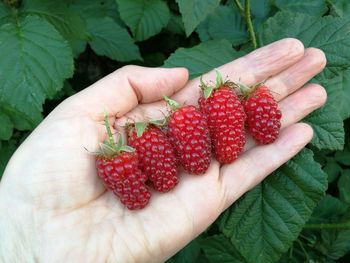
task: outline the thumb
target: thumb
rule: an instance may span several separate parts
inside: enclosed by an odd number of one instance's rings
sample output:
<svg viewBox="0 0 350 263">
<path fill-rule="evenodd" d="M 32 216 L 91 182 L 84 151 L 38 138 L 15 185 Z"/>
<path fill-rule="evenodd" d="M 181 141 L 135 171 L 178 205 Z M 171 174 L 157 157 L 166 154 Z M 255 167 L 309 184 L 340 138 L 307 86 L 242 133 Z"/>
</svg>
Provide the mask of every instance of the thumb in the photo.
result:
<svg viewBox="0 0 350 263">
<path fill-rule="evenodd" d="M 184 68 L 151 68 L 129 65 L 115 71 L 74 96 L 66 102 L 71 106 L 74 105 L 77 110 L 83 111 L 89 114 L 98 120 L 103 118 L 102 110 L 106 107 L 108 115 L 114 115 L 119 117 L 130 111 L 140 103 L 150 103 L 162 99 L 163 95 L 170 96 L 185 86 L 188 80 L 188 71 Z"/>
</svg>

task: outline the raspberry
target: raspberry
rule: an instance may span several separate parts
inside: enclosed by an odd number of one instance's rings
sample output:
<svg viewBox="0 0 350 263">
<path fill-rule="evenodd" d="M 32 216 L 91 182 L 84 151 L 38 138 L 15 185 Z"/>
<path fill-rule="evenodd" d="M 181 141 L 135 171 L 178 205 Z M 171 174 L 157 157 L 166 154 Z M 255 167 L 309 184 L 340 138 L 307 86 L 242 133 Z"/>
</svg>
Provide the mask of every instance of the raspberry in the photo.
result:
<svg viewBox="0 0 350 263">
<path fill-rule="evenodd" d="M 230 163 L 237 159 L 239 155 L 242 151 L 246 142 L 244 124 L 246 117 L 243 107 L 239 99 L 235 93 L 229 82 L 222 83 L 221 75 L 217 73 L 218 74 L 216 87 L 207 86 L 202 81 L 201 85 L 202 89 L 211 89 L 208 93 L 205 91 L 198 101 L 201 111 L 206 115 L 207 119 L 213 146 L 214 154 L 217 160 L 222 164 Z M 204 94 L 209 96 L 205 97 Z"/>
<path fill-rule="evenodd" d="M 113 192 L 128 209 L 132 210 L 144 208 L 149 202 L 151 195 L 145 183 L 147 180 L 147 176 L 141 172 L 141 171 L 138 167 L 139 164 L 137 155 L 131 147 L 123 144 L 122 138 L 120 135 L 118 144 L 115 143 L 108 123 L 107 117 L 105 114 L 105 122 L 109 138 L 105 142 L 100 144 L 100 150 L 97 154 L 96 161 L 97 174 L 102 180 L 106 188 L 113 191 Z"/>
<path fill-rule="evenodd" d="M 258 85 L 251 95 L 244 101 L 244 108 L 247 115 L 247 123 L 248 129 L 250 133 L 257 142 L 259 144 L 268 144 L 273 142 L 277 139 L 281 125 L 280 120 L 282 116 L 281 112 L 278 108 L 278 105 L 276 101 L 269 91 L 267 87 L 263 85 Z"/>
<path fill-rule="evenodd" d="M 166 99 L 168 103 L 174 110 L 169 118 L 167 135 L 168 135 L 170 141 L 174 147 L 178 158 L 181 164 L 186 171 L 193 174 L 203 174 L 209 167 L 211 159 L 211 150 L 210 137 L 205 116 L 193 105 L 188 105 L 181 107 L 177 103 L 167 98 Z"/>
<path fill-rule="evenodd" d="M 137 155 L 134 153 L 124 152 L 110 159 L 102 157 L 98 157 L 96 162 L 98 174 L 103 181 L 107 189 L 112 190 L 115 195 L 120 198 L 121 202 L 130 210 L 140 209 L 146 206 L 151 196 L 151 195 L 145 184 L 147 178 L 138 167 L 138 162 Z"/>
<path fill-rule="evenodd" d="M 166 192 L 175 187 L 178 182 L 176 159 L 174 149 L 163 131 L 157 127 L 153 126 L 145 127 L 145 129 L 139 138 L 136 129 L 132 129 L 129 133 L 129 144 L 136 149 L 139 159 L 139 167 L 148 177 L 152 182 L 155 189 L 161 192 Z"/>
</svg>

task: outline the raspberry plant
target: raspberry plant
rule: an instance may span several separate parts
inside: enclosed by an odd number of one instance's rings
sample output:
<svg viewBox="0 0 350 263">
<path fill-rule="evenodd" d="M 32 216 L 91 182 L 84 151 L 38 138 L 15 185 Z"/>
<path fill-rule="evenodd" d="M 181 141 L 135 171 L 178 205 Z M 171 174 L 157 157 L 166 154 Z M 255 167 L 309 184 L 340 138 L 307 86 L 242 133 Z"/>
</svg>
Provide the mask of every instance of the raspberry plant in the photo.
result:
<svg viewBox="0 0 350 263">
<path fill-rule="evenodd" d="M 168 261 L 171 262 L 350 262 L 350 120 L 350 2 L 346 0 L 194 0 L 65 0 L 61 1 L 45 0 L 2 0 L 0 6 L 0 172 L 1 174 L 10 156 L 31 130 L 61 101 L 112 71 L 126 64 L 137 64 L 147 66 L 184 66 L 189 69 L 191 79 L 247 53 L 258 47 L 286 37 L 294 37 L 300 39 L 306 47 L 317 47 L 325 52 L 328 62 L 325 70 L 311 81 L 324 85 L 328 92 L 328 103 L 323 107 L 303 120 L 312 125 L 316 134 L 308 147 L 234 204 L 204 233 Z"/>
</svg>

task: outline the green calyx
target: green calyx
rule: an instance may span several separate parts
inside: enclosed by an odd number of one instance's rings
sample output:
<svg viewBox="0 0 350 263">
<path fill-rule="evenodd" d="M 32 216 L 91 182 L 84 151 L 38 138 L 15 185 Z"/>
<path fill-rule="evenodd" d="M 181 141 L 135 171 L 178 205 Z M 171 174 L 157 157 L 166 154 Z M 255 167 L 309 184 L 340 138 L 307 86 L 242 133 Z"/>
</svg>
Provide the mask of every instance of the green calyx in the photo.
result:
<svg viewBox="0 0 350 263">
<path fill-rule="evenodd" d="M 216 78 L 215 85 L 209 85 L 203 82 L 202 75 L 200 78 L 200 86 L 203 92 L 203 94 L 206 99 L 209 98 L 214 90 L 217 89 L 221 88 L 223 86 L 233 87 L 237 85 L 236 84 L 230 81 L 223 81 L 223 78 L 221 73 L 216 69 L 215 68 Z"/>
<path fill-rule="evenodd" d="M 179 103 L 169 98 L 168 96 L 164 95 L 163 97 L 164 99 L 170 107 L 172 111 L 173 110 L 174 111 L 180 108 L 182 106 Z"/>
<path fill-rule="evenodd" d="M 128 124 L 126 127 L 127 133 L 128 133 L 132 130 L 130 129 L 135 129 L 137 137 L 140 138 L 143 134 L 150 126 L 154 126 L 160 128 L 164 127 L 164 126 L 167 122 L 167 120 L 165 119 L 160 119 L 158 120 L 150 120 L 146 122 L 136 122 L 133 124 Z"/>
<path fill-rule="evenodd" d="M 107 158 L 112 158 L 122 152 L 133 152 L 136 150 L 135 149 L 127 145 L 125 145 L 124 141 L 121 135 L 120 135 L 117 143 L 114 141 L 112 132 L 108 122 L 108 118 L 106 112 L 105 110 L 104 115 L 104 122 L 107 130 L 108 138 L 107 140 L 102 143 L 99 144 L 100 149 L 96 154 Z"/>
</svg>

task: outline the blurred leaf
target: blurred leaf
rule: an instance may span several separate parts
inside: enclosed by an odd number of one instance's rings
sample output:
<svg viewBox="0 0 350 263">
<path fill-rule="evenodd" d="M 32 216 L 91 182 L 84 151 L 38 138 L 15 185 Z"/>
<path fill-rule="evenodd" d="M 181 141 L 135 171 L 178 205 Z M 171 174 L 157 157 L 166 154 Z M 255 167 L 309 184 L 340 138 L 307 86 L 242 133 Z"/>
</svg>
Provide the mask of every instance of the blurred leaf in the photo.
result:
<svg viewBox="0 0 350 263">
<path fill-rule="evenodd" d="M 11 141 L 3 142 L 5 141 L 0 141 L 0 180 L 2 176 L 6 166 L 10 158 L 16 149 L 16 146 L 14 141 L 12 139 Z"/>
<path fill-rule="evenodd" d="M 327 172 L 328 178 L 328 182 L 330 183 L 334 181 L 338 178 L 339 175 L 342 170 L 342 169 L 337 162 L 333 159 L 330 161 L 328 161 L 323 169 L 326 174 Z"/>
<path fill-rule="evenodd" d="M 98 0 L 100 1 L 94 0 L 75 0 L 71 1 L 73 2 L 70 8 L 79 14 L 86 19 L 90 17 L 111 17 L 114 21 L 120 25 L 120 26 L 125 27 L 125 24 L 121 19 L 119 15 L 116 0 Z"/>
<path fill-rule="evenodd" d="M 350 150 L 347 148 L 346 148 L 342 151 L 337 151 L 335 155 L 335 159 L 340 163 L 344 165 L 346 165 L 350 166 Z"/>
<path fill-rule="evenodd" d="M 263 25 L 262 29 L 259 33 L 260 45 L 266 45 L 277 40 L 288 37 L 293 37 L 302 41 L 306 47 L 315 47 L 324 51 L 328 62 L 325 71 L 326 76 L 329 78 L 348 68 L 350 64 L 350 50 L 349 46 L 350 40 L 350 20 L 332 17 L 328 16 L 324 17 L 315 17 L 299 13 L 294 13 L 283 11 L 268 19 Z"/>
<path fill-rule="evenodd" d="M 350 204 L 350 170 L 344 170 L 338 181 L 338 186 L 340 197 L 341 200 L 348 204 Z"/>
<path fill-rule="evenodd" d="M 311 144 L 320 149 L 339 150 L 343 149 L 344 143 L 344 136 L 345 138 L 343 123 L 342 119 L 333 106 L 327 103 L 325 106 L 315 111 L 306 117 L 303 121 L 311 125 L 314 131 L 314 136 L 311 142 Z"/>
<path fill-rule="evenodd" d="M 87 23 L 88 31 L 91 33 L 92 37 L 89 43 L 96 54 L 101 55 L 107 56 L 115 60 L 121 61 L 142 60 L 138 47 L 134 44 L 132 39 L 128 33 L 127 30 L 119 26 L 112 18 L 108 17 L 98 18 L 91 17 L 86 21 Z"/>
<path fill-rule="evenodd" d="M 330 6 L 330 14 L 335 16 L 347 18 L 350 18 L 350 2 L 347 0 L 330 0 L 332 1 L 327 1 Z"/>
<path fill-rule="evenodd" d="M 270 0 L 251 0 L 251 13 L 254 19 L 254 20 L 261 21 L 267 18 L 268 15 L 271 9 Z"/>
<path fill-rule="evenodd" d="M 327 102 L 332 105 L 336 105 L 336 109 L 340 114 L 343 120 L 347 119 L 350 115 L 350 102 L 349 104 L 350 98 L 350 69 L 338 72 L 333 78 L 329 79 L 322 73 L 317 75 L 315 79 L 327 90 L 328 97 Z"/>
<path fill-rule="evenodd" d="M 246 262 L 244 258 L 240 254 L 228 238 L 221 234 L 219 235 L 214 235 L 200 241 L 201 246 L 206 256 L 210 262 L 215 263 L 239 263 Z"/>
<path fill-rule="evenodd" d="M 67 43 L 51 24 L 40 18 L 35 16 L 27 16 L 2 25 L 0 28 L 0 67 L 1 71 L 0 78 L 0 103 L 15 114 L 19 114 L 34 127 L 41 119 L 42 105 L 46 98 L 52 98 L 63 86 L 63 81 L 72 75 L 73 71 L 73 61 L 71 49 Z"/>
<path fill-rule="evenodd" d="M 274 0 L 274 6 L 283 11 L 289 11 L 308 14 L 309 15 L 317 16 L 321 16 L 326 13 L 328 9 L 325 0 L 292 0 L 294 1 L 286 0 Z"/>
<path fill-rule="evenodd" d="M 220 5 L 220 0 L 208 0 L 204 1 L 200 0 L 194 0 L 190 1 L 184 0 L 176 0 L 179 6 L 180 11 L 184 25 L 186 33 L 188 37 L 196 28 L 210 13 L 212 13 L 215 8 Z"/>
<path fill-rule="evenodd" d="M 22 0 L 21 11 L 26 15 L 37 15 L 45 19 L 55 26 L 56 30 L 60 32 L 63 37 L 70 41 L 80 39 L 87 40 L 88 35 L 85 24 L 83 20 L 78 14 L 71 10 L 62 2 L 58 1 L 36 0 Z"/>
<path fill-rule="evenodd" d="M 13 130 L 13 124 L 11 120 L 7 114 L 1 111 L 1 108 L 0 110 L 0 140 L 8 140 L 11 138 Z"/>
<path fill-rule="evenodd" d="M 350 251 L 350 230 L 322 230 L 321 236 L 321 240 L 320 242 L 316 244 L 315 248 L 320 251 L 330 259 L 336 260 L 343 256 L 348 252 Z"/>
<path fill-rule="evenodd" d="M 116 0 L 118 4 L 119 10 L 120 15 L 123 20 L 130 28 L 136 41 L 140 41 L 148 39 L 150 37 L 155 35 L 161 31 L 168 23 L 170 19 L 170 11 L 166 3 L 160 0 L 135 0 L 131 1 L 127 0 Z"/>
<path fill-rule="evenodd" d="M 296 239 L 305 223 L 309 218 L 314 208 L 325 192 L 327 185 L 327 176 L 321 169 L 320 165 L 313 160 L 313 154 L 311 150 L 304 149 L 296 156 L 271 175 L 260 184 L 247 193 L 229 209 L 224 214 L 220 223 L 220 228 L 224 235 L 228 237 L 240 253 L 249 262 L 276 262 L 282 254 L 287 251 L 292 242 Z"/>
<path fill-rule="evenodd" d="M 190 78 L 196 77 L 213 69 L 231 61 L 236 58 L 240 57 L 245 53 L 241 52 L 238 52 L 233 49 L 231 43 L 226 40 L 214 40 L 203 43 L 191 48 L 180 48 L 175 51 L 165 62 L 164 67 L 185 67 L 189 70 L 190 74 Z"/>
<path fill-rule="evenodd" d="M 226 6 L 219 6 L 214 12 L 210 14 L 206 20 L 202 23 L 200 25 L 197 30 L 202 41 L 208 41 L 207 35 L 208 35 L 210 39 L 226 39 L 235 45 L 241 44 L 248 41 L 246 28 L 241 16 L 237 10 L 233 8 Z M 206 36 L 205 32 L 207 32 Z"/>
<path fill-rule="evenodd" d="M 194 263 L 201 262 L 201 263 L 204 261 L 197 261 L 199 260 L 200 252 L 200 247 L 197 240 L 196 239 L 192 241 L 181 250 L 169 260 L 168 259 L 167 263 Z"/>
<path fill-rule="evenodd" d="M 182 21 L 181 16 L 177 15 L 176 15 L 173 13 L 171 13 L 169 22 L 168 23 L 166 27 L 166 29 L 173 33 L 178 34 L 184 34 L 185 32 L 184 26 Z"/>
<path fill-rule="evenodd" d="M 320 201 L 317 206 L 314 210 L 309 222 L 307 223 L 328 223 L 337 220 L 345 214 L 348 208 L 348 206 L 343 202 L 333 196 L 326 194 Z"/>
<path fill-rule="evenodd" d="M 0 2 L 0 23 L 5 22 L 8 17 L 9 19 L 9 17 L 11 13 L 11 12 L 10 8 L 1 1 Z"/>
</svg>

